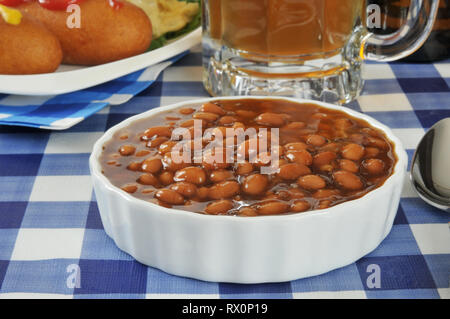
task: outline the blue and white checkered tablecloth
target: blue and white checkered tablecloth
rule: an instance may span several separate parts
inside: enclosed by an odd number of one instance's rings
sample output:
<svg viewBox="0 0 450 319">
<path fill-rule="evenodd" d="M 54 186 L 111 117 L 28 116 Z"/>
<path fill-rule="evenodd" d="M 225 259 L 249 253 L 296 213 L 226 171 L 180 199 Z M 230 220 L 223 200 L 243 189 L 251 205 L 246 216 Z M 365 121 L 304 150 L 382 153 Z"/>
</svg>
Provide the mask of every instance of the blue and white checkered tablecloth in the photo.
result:
<svg viewBox="0 0 450 319">
<path fill-rule="evenodd" d="M 159 298 L 163 297 L 188 298 L 311 298 L 450 298 L 450 246 L 449 215 L 426 204 L 416 196 L 408 180 L 405 181 L 401 202 L 393 228 L 386 240 L 373 252 L 349 266 L 315 277 L 290 282 L 254 285 L 243 285 L 205 282 L 172 276 L 158 270 L 144 266 L 117 248 L 103 230 L 88 170 L 88 158 L 94 142 L 110 127 L 130 116 L 158 106 L 207 95 L 201 83 L 201 52 L 197 49 L 163 72 L 154 84 L 123 105 L 108 107 L 68 130 L 56 132 L 20 127 L 0 126 L 0 297 L 125 298 Z M 430 126 L 440 119 L 450 116 L 450 61 L 433 64 L 368 64 L 365 72 L 366 84 L 363 95 L 348 107 L 368 114 L 391 127 L 407 148 L 410 159 L 419 140 Z M 378 265 L 380 270 L 380 289 L 370 285 L 373 269 L 371 265 Z M 80 270 L 79 281 L 73 281 L 76 268 Z"/>
<path fill-rule="evenodd" d="M 188 53 L 188 50 L 165 61 L 116 79 L 115 80 L 82 90 L 70 93 L 59 95 L 37 96 L 28 96 L 0 94 L 0 125 L 22 126 L 53 130 L 65 130 L 79 123 L 109 105 L 119 105 L 127 102 L 136 95 L 152 85 L 156 80 L 162 71 Z"/>
</svg>

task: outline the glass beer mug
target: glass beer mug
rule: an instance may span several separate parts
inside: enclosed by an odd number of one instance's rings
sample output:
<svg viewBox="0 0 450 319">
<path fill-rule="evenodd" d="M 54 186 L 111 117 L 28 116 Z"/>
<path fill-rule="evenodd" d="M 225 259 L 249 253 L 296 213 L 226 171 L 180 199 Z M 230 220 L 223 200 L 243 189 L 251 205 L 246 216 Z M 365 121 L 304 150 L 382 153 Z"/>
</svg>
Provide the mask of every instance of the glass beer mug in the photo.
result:
<svg viewBox="0 0 450 319">
<path fill-rule="evenodd" d="M 422 45 L 420 49 L 401 61 L 414 62 L 430 62 L 450 58 L 450 0 L 440 0 L 436 19 L 432 30 L 426 42 Z M 378 34 L 391 34 L 398 30 L 404 23 L 407 17 L 411 0 L 367 0 L 369 5 L 376 4 L 380 6 L 381 10 L 381 27 L 375 28 L 369 28 L 369 31 Z"/>
<path fill-rule="evenodd" d="M 411 0 L 409 11 L 404 23 L 396 32 L 387 35 L 373 33 L 368 30 L 368 26 L 372 27 L 381 21 L 380 15 L 381 11 L 375 0 L 368 5 L 365 0 L 203 0 L 203 79 L 205 87 L 210 94 L 216 96 L 251 95 L 290 96 L 339 103 L 349 102 L 358 96 L 363 86 L 361 71 L 364 60 L 391 61 L 403 58 L 414 52 L 424 43 L 432 28 L 437 11 L 439 0 Z"/>
</svg>

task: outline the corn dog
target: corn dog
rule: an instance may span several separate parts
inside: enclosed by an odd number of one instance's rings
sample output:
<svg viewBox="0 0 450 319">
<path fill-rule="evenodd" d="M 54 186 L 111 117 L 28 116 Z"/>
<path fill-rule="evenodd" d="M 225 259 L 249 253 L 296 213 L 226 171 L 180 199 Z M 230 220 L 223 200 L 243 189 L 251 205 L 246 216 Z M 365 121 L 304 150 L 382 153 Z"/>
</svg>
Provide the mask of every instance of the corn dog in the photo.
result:
<svg viewBox="0 0 450 319">
<path fill-rule="evenodd" d="M 136 55 L 145 52 L 150 45 L 152 34 L 151 22 L 143 10 L 130 3 L 117 0 L 67 0 L 65 6 L 61 6 L 61 1 L 55 1 L 52 7 L 52 0 L 40 1 L 25 2 L 17 7 L 25 16 L 35 18 L 57 37 L 60 42 L 63 52 L 63 63 L 79 65 L 96 65 L 111 62 Z M 80 28 L 70 28 L 67 23 L 72 13 L 65 10 L 70 3 L 77 3 L 80 8 Z"/>
<path fill-rule="evenodd" d="M 0 74 L 9 74 L 13 75 L 22 74 L 29 74 L 50 73 L 56 70 L 62 61 L 62 50 L 58 39 L 40 23 L 22 15 L 19 10 L 0 5 Z"/>
</svg>

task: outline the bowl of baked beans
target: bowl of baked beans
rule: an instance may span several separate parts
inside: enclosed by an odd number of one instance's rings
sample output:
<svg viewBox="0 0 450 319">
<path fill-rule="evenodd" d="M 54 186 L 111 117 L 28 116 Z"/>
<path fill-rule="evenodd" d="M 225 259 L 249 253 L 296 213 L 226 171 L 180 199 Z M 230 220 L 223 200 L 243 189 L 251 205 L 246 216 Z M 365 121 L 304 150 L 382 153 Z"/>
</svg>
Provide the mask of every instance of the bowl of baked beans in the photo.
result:
<svg viewBox="0 0 450 319">
<path fill-rule="evenodd" d="M 390 231 L 398 206 L 407 164 L 407 156 L 400 142 L 388 128 L 370 117 L 347 108 L 319 102 L 286 98 L 250 97 L 219 97 L 180 103 L 157 108 L 130 118 L 108 130 L 95 144 L 90 160 L 94 188 L 104 229 L 120 248 L 142 263 L 176 275 L 217 282 L 254 283 L 287 281 L 320 274 L 349 264 L 375 249 Z"/>
</svg>

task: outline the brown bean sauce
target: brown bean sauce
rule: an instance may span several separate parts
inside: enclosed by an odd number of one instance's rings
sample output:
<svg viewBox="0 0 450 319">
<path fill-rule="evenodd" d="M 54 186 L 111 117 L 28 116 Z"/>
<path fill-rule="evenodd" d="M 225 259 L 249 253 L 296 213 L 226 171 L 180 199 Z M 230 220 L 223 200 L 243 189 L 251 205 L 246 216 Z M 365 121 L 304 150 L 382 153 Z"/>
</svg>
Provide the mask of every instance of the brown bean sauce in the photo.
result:
<svg viewBox="0 0 450 319">
<path fill-rule="evenodd" d="M 331 207 L 343 202 L 359 198 L 383 184 L 392 173 L 397 160 L 392 143 L 383 132 L 363 120 L 352 117 L 340 111 L 330 110 L 317 105 L 269 99 L 261 100 L 241 99 L 216 101 L 195 107 L 175 109 L 136 121 L 114 134 L 113 138 L 104 145 L 100 160 L 103 174 L 117 187 L 137 198 L 164 206 L 205 214 L 224 215 L 255 216 L 295 213 Z M 212 153 L 204 152 L 199 157 L 192 152 L 189 163 L 174 163 L 171 149 L 180 141 L 171 136 L 173 130 L 181 126 L 193 132 L 192 119 L 202 120 L 202 135 L 206 129 L 216 129 L 226 132 L 226 128 L 254 128 L 259 132 L 265 129 L 279 128 L 279 134 L 273 133 L 267 137 L 255 136 L 257 141 L 270 141 L 278 137 L 279 173 L 262 174 L 262 169 L 271 164 L 261 160 L 273 153 L 270 142 L 265 154 L 257 148 L 255 161 L 249 163 L 251 151 L 244 154 L 246 162 L 236 163 L 238 159 L 242 162 L 244 158 L 238 156 L 238 151 L 242 145 L 229 146 L 232 163 L 206 160 L 209 155 L 217 155 L 218 151 Z M 212 141 L 203 138 L 196 142 L 204 148 Z M 192 139 L 187 144 L 192 146 L 196 143 Z M 248 136 L 243 143 L 250 144 Z M 227 150 L 224 141 L 223 154 Z"/>
</svg>

